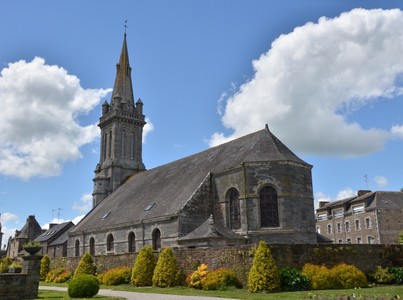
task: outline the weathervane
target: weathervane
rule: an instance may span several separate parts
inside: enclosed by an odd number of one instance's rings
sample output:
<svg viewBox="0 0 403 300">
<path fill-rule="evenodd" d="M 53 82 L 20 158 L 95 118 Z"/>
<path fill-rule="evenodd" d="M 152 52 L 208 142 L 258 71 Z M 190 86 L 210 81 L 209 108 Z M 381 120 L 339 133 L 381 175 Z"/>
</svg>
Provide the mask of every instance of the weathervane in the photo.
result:
<svg viewBox="0 0 403 300">
<path fill-rule="evenodd" d="M 124 25 L 123 25 L 125 28 L 124 33 L 126 36 L 126 31 L 128 26 L 127 25 L 127 21 L 128 23 L 127 17 L 124 22 Z"/>
</svg>

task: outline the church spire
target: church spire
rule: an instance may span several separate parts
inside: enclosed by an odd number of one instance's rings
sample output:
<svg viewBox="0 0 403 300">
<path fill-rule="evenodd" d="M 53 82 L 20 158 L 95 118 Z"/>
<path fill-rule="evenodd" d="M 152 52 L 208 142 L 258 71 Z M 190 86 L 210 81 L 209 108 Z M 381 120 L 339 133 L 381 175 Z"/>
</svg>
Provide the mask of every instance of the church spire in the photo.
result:
<svg viewBox="0 0 403 300">
<path fill-rule="evenodd" d="M 134 106 L 134 100 L 132 84 L 131 75 L 131 69 L 129 61 L 129 57 L 127 48 L 126 35 L 126 31 L 124 34 L 124 38 L 121 52 L 119 62 L 116 66 L 116 76 L 113 90 L 112 95 L 112 99 L 111 104 L 117 104 L 115 105 L 123 104 L 126 109 L 132 111 Z M 121 98 L 117 101 L 115 101 L 115 98 Z"/>
</svg>

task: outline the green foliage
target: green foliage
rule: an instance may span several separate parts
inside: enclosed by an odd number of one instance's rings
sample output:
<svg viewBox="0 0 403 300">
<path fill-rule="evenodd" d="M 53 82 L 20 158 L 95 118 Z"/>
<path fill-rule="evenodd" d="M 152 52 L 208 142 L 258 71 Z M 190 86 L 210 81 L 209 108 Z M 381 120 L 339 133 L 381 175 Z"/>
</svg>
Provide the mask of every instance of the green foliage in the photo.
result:
<svg viewBox="0 0 403 300">
<path fill-rule="evenodd" d="M 352 265 L 348 265 L 343 263 L 336 266 L 331 269 L 332 274 L 337 280 L 339 286 L 335 287 L 338 288 L 348 289 L 353 288 L 365 287 L 368 285 L 366 277 L 364 273 L 356 267 Z"/>
<path fill-rule="evenodd" d="M 260 241 L 257 249 L 255 255 L 251 269 L 249 273 L 248 284 L 248 288 L 250 292 L 259 292 L 263 291 L 272 292 L 278 291 L 280 288 L 280 281 L 279 272 L 272 256 L 270 250 L 264 241 Z"/>
<path fill-rule="evenodd" d="M 206 277 L 209 272 L 207 265 L 203 264 L 201 264 L 196 270 L 188 275 L 185 281 L 186 281 L 186 284 L 190 287 L 200 289 L 203 287 L 202 284 L 202 280 Z"/>
<path fill-rule="evenodd" d="M 389 271 L 389 268 L 382 268 L 381 266 L 377 266 L 374 272 L 370 273 L 369 276 L 370 280 L 378 284 L 385 284 L 392 283 L 393 279 L 393 273 L 392 275 Z"/>
<path fill-rule="evenodd" d="M 180 276 L 180 273 L 176 258 L 171 248 L 168 247 L 162 250 L 159 256 L 159 258 L 155 268 L 153 276 L 152 281 L 153 286 L 160 287 L 172 287 L 178 285 Z"/>
<path fill-rule="evenodd" d="M 156 259 L 154 255 L 150 246 L 143 246 L 140 251 L 134 263 L 132 271 L 131 283 L 135 286 L 152 286 L 152 280 L 156 262 Z"/>
<path fill-rule="evenodd" d="M 401 267 L 399 268 L 390 268 L 389 271 L 393 276 L 393 283 L 398 284 L 403 284 L 403 268 Z"/>
<path fill-rule="evenodd" d="M 22 271 L 23 267 L 23 262 L 18 260 L 15 261 L 14 260 L 10 266 L 9 265 L 9 270 L 7 271 L 11 272 L 10 269 L 13 269 L 14 271 L 14 273 L 20 273 Z"/>
<path fill-rule="evenodd" d="M 4 257 L 1 261 L 0 266 L 0 273 L 7 273 L 8 271 L 9 266 L 13 263 L 12 259 L 8 257 Z"/>
<path fill-rule="evenodd" d="M 92 257 L 89 253 L 85 253 L 80 260 L 80 261 L 75 271 L 74 276 L 75 277 L 79 275 L 84 274 L 94 275 L 95 271 L 95 267 L 93 258 Z"/>
<path fill-rule="evenodd" d="M 203 289 L 208 290 L 224 290 L 229 287 L 243 288 L 241 283 L 236 276 L 235 271 L 232 269 L 225 268 L 221 268 L 207 273 L 205 277 L 202 282 Z"/>
<path fill-rule="evenodd" d="M 281 269 L 280 270 L 280 276 L 281 290 L 284 291 L 297 291 L 310 290 L 311 288 L 311 284 L 309 279 L 306 275 L 302 275 L 300 271 L 296 269 L 288 268 L 283 268 Z"/>
<path fill-rule="evenodd" d="M 24 243 L 23 245 L 24 249 L 26 247 L 42 247 L 42 244 L 38 241 L 28 241 Z"/>
<path fill-rule="evenodd" d="M 343 263 L 336 266 L 330 269 L 324 266 L 320 266 L 311 264 L 305 264 L 302 270 L 302 274 L 307 276 L 311 283 L 313 289 L 333 289 L 344 288 L 342 289 L 352 288 L 367 287 L 367 280 L 364 273 L 353 265 L 348 265 Z"/>
<path fill-rule="evenodd" d="M 40 271 L 40 275 L 39 279 L 40 281 L 44 281 L 46 278 L 46 277 L 50 270 L 50 259 L 48 255 L 46 254 L 41 260 Z"/>
<path fill-rule="evenodd" d="M 97 279 L 94 275 L 84 274 L 83 274 L 75 276 L 69 283 L 68 286 L 68 293 L 69 297 L 74 298 L 89 298 L 93 297 L 98 294 L 99 288 L 99 284 Z"/>
<path fill-rule="evenodd" d="M 51 282 L 60 283 L 67 282 L 72 276 L 72 274 L 62 267 L 58 267 L 58 268 L 53 269 L 48 272 L 46 277 L 45 278 L 45 282 L 49 283 Z"/>
<path fill-rule="evenodd" d="M 305 264 L 303 267 L 301 274 L 307 276 L 309 279 L 311 283 L 313 289 L 334 289 L 338 284 L 336 279 L 328 268 L 324 266 L 320 266 L 311 264 Z"/>
<path fill-rule="evenodd" d="M 403 230 L 401 230 L 399 234 L 398 241 L 398 243 L 403 245 Z"/>
<path fill-rule="evenodd" d="M 120 267 L 118 267 L 110 269 L 103 273 L 99 275 L 98 274 L 98 278 L 101 282 L 103 284 L 111 286 L 112 285 L 117 285 L 126 284 L 130 283 L 131 273 L 131 268 L 124 266 Z"/>
</svg>

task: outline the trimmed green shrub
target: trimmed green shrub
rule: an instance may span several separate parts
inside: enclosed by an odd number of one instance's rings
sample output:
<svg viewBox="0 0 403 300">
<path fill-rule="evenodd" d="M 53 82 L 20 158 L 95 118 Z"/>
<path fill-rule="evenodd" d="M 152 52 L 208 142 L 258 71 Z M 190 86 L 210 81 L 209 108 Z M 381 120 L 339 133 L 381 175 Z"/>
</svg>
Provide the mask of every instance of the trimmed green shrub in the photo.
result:
<svg viewBox="0 0 403 300">
<path fill-rule="evenodd" d="M 95 271 L 95 267 L 93 258 L 89 253 L 85 253 L 80 260 L 80 261 L 75 271 L 74 276 L 75 277 L 79 275 L 85 274 L 94 275 Z"/>
<path fill-rule="evenodd" d="M 44 281 L 46 278 L 46 277 L 50 270 L 50 259 L 47 253 L 41 260 L 40 269 L 40 275 L 39 279 L 40 281 Z"/>
<path fill-rule="evenodd" d="M 403 269 L 402 267 L 398 268 L 394 267 L 396 268 L 389 268 L 389 272 L 393 275 L 393 283 L 396 284 L 403 284 Z"/>
<path fill-rule="evenodd" d="M 248 288 L 250 292 L 259 292 L 264 291 L 271 292 L 280 291 L 280 281 L 279 272 L 274 260 L 271 254 L 271 252 L 267 245 L 264 241 L 260 241 L 254 257 L 252 266 L 249 273 L 248 284 Z"/>
<path fill-rule="evenodd" d="M 75 276 L 69 283 L 68 286 L 68 293 L 69 297 L 74 298 L 89 298 L 93 297 L 98 294 L 99 288 L 99 283 L 97 279 L 94 275 L 84 274 L 83 274 Z"/>
<path fill-rule="evenodd" d="M 378 284 L 387 284 L 392 283 L 394 275 L 389 272 L 389 268 L 382 268 L 381 266 L 377 266 L 374 272 L 370 273 L 369 276 L 370 280 Z"/>
<path fill-rule="evenodd" d="M 159 256 L 159 258 L 155 268 L 153 276 L 152 281 L 153 286 L 160 287 L 172 287 L 178 285 L 180 276 L 180 272 L 178 266 L 176 258 L 171 248 L 169 247 L 162 250 Z"/>
<path fill-rule="evenodd" d="M 117 285 L 126 284 L 130 283 L 131 275 L 131 268 L 124 266 L 120 267 L 112 268 L 103 273 L 99 275 L 98 274 L 98 278 L 102 284 L 109 285 Z"/>
<path fill-rule="evenodd" d="M 364 273 L 356 267 L 352 265 L 348 265 L 343 263 L 332 268 L 331 271 L 333 275 L 337 280 L 340 287 L 344 289 L 349 289 L 354 288 L 365 287 L 368 285 L 366 277 Z"/>
<path fill-rule="evenodd" d="M 131 283 L 135 286 L 152 286 L 152 280 L 156 262 L 156 259 L 154 255 L 150 246 L 143 246 L 140 251 L 134 263 L 132 271 Z"/>
<path fill-rule="evenodd" d="M 198 269 L 188 275 L 185 281 L 186 281 L 186 284 L 190 287 L 200 289 L 202 288 L 202 281 L 207 275 L 209 271 L 207 265 L 203 264 L 202 264 L 196 268 Z"/>
<path fill-rule="evenodd" d="M 0 273 L 7 273 L 8 271 L 9 266 L 13 263 L 12 259 L 8 257 L 4 257 L 1 261 L 0 266 Z"/>
<path fill-rule="evenodd" d="M 231 269 L 227 268 L 220 268 L 218 269 L 207 273 L 202 282 L 203 289 L 208 290 L 224 290 L 229 287 L 243 288 L 241 283 L 236 276 L 235 271 Z"/>
<path fill-rule="evenodd" d="M 331 271 L 325 266 L 321 266 L 310 264 L 305 264 L 303 267 L 301 274 L 306 276 L 309 278 L 311 285 L 313 289 L 332 289 L 337 288 L 339 284 L 336 279 L 333 275 Z"/>
<path fill-rule="evenodd" d="M 280 270 L 280 276 L 281 290 L 284 291 L 297 291 L 310 290 L 311 288 L 311 284 L 309 278 L 301 273 L 299 270 L 291 268 L 283 268 L 281 269 Z"/>
</svg>

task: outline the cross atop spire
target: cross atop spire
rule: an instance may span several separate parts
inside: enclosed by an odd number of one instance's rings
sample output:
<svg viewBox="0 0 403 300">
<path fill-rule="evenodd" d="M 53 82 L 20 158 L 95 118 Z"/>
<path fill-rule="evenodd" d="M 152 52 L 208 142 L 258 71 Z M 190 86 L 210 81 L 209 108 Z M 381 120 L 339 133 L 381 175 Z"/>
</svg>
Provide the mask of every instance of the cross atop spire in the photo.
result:
<svg viewBox="0 0 403 300">
<path fill-rule="evenodd" d="M 124 31 L 124 35 L 126 35 L 127 28 L 127 26 L 128 28 L 127 23 L 128 22 L 127 17 L 124 22 L 124 25 L 123 26 L 125 27 Z"/>
</svg>

